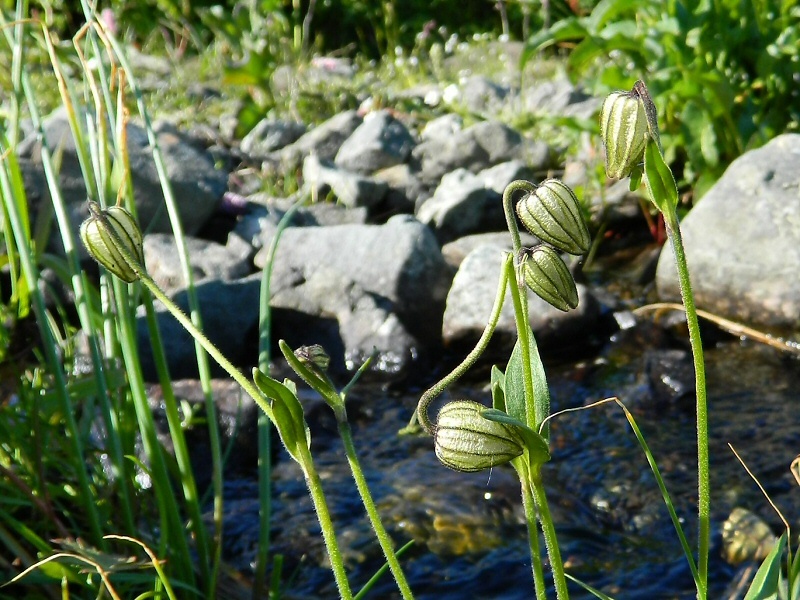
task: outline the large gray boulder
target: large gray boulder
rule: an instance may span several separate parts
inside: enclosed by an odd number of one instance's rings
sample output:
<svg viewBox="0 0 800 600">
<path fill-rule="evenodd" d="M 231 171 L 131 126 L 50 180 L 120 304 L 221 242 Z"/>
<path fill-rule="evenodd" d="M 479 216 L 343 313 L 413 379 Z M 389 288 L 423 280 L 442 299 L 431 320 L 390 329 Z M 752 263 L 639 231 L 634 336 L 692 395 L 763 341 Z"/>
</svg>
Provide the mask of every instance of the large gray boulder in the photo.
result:
<svg viewBox="0 0 800 600">
<path fill-rule="evenodd" d="M 800 324 L 800 225 L 800 134 L 785 134 L 776 138 L 762 148 L 748 152 L 733 162 L 718 181 L 680 223 L 697 307 L 731 318 L 756 324 L 797 329 Z M 662 251 L 656 274 L 657 288 L 661 299 L 678 301 L 680 297 L 678 281 L 671 245 L 667 244 Z"/>
<path fill-rule="evenodd" d="M 428 344 L 438 342 L 445 299 L 452 275 L 430 230 L 410 216 L 398 215 L 383 225 L 344 225 L 325 227 L 295 227 L 286 229 L 278 247 L 272 278 L 272 307 L 280 310 L 287 330 L 294 330 L 304 322 L 316 321 L 323 326 L 323 320 L 338 331 L 346 360 L 355 362 L 376 347 L 379 351 L 378 362 L 390 362 L 393 370 L 399 371 L 410 365 L 417 351 Z M 263 267 L 267 252 L 262 249 L 255 257 L 256 266 Z M 304 339 L 301 343 L 314 343 L 314 339 Z M 276 327 L 281 327 L 281 320 L 275 319 Z"/>
<path fill-rule="evenodd" d="M 472 345 L 478 340 L 488 321 L 496 295 L 503 261 L 508 252 L 503 245 L 486 244 L 475 248 L 462 262 L 455 276 L 448 296 L 443 321 L 443 340 L 446 346 Z M 551 306 L 533 293 L 529 293 L 529 315 L 531 326 L 539 342 L 550 347 L 564 347 L 574 345 L 590 333 L 598 323 L 599 305 L 586 287 L 578 283 L 579 308 L 565 313 Z M 493 340 L 505 348 L 510 347 L 516 339 L 516 331 L 513 305 L 508 291 Z"/>
</svg>

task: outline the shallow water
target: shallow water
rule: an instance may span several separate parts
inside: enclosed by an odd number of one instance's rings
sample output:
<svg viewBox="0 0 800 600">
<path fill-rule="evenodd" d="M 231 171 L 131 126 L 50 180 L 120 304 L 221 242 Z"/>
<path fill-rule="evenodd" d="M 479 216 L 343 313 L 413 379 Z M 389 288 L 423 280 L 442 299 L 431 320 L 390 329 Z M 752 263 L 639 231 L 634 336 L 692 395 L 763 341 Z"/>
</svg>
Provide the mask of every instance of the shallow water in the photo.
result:
<svg viewBox="0 0 800 600">
<path fill-rule="evenodd" d="M 377 387 L 358 386 L 349 400 L 348 409 L 361 462 L 385 523 L 398 545 L 413 539 L 416 545 L 401 559 L 417 599 L 529 598 L 533 596 L 526 530 L 515 473 L 507 466 L 476 474 L 455 473 L 437 463 L 430 438 L 398 437 L 396 432 L 407 423 L 419 394 L 393 395 Z M 543 469 L 547 490 L 568 572 L 618 598 L 694 598 L 693 581 L 653 477 L 620 408 L 611 404 L 562 416 L 551 425 L 553 460 Z M 793 524 L 800 522 L 800 492 L 787 467 L 800 450 L 800 361 L 751 342 L 721 338 L 706 350 L 711 432 L 712 512 L 711 598 L 732 598 L 727 591 L 743 570 L 721 560 L 721 526 L 733 507 L 743 506 L 763 517 L 778 531 L 778 520 L 726 444 L 732 443 Z M 696 487 L 693 381 L 690 357 L 681 343 L 645 324 L 615 335 L 590 360 L 547 366 L 554 412 L 617 394 L 634 414 L 658 462 L 692 546 L 694 542 Z M 337 598 L 315 517 L 299 470 L 282 451 L 275 468 L 273 550 L 286 556 L 284 579 L 289 598 Z M 311 425 L 314 451 L 354 589 L 359 589 L 384 562 L 359 503 L 329 411 L 310 395 L 304 400 Z M 245 574 L 250 571 L 256 542 L 257 496 L 255 481 L 246 477 L 227 482 L 226 559 Z M 450 391 L 447 396 L 489 400 L 481 380 Z M 391 576 L 386 575 L 374 589 L 371 598 L 399 598 Z M 571 586 L 572 598 L 592 597 L 575 586 Z"/>
</svg>

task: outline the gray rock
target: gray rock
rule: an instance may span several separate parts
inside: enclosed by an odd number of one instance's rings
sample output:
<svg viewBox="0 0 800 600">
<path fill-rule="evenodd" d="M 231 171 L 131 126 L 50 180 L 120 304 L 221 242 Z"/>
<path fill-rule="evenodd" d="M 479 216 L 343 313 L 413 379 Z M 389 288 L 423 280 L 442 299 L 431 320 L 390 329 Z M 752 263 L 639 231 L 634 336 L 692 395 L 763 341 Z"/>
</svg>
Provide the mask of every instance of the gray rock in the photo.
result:
<svg viewBox="0 0 800 600">
<path fill-rule="evenodd" d="M 731 164 L 720 179 L 687 215 L 681 227 L 693 289 L 698 307 L 730 318 L 768 326 L 797 328 L 800 314 L 800 234 L 800 203 L 797 196 L 800 183 L 800 134 L 783 134 L 763 147 L 746 153 Z M 657 269 L 656 279 L 659 295 L 663 300 L 679 300 L 679 288 L 671 245 L 665 245 Z"/>
<path fill-rule="evenodd" d="M 253 157 L 263 157 L 294 142 L 305 133 L 306 129 L 302 123 L 267 119 L 262 119 L 241 141 L 241 151 Z"/>
<path fill-rule="evenodd" d="M 463 261 L 456 274 L 449 294 L 443 319 L 443 340 L 446 346 L 474 344 L 481 335 L 489 318 L 497 291 L 502 263 L 507 250 L 501 245 L 483 245 L 474 249 Z M 572 345 L 592 331 L 592 327 L 597 321 L 599 307 L 586 286 L 577 284 L 580 304 L 577 309 L 566 313 L 551 306 L 532 293 L 529 294 L 529 310 L 530 322 L 539 343 L 553 347 Z M 495 335 L 496 342 L 505 347 L 511 347 L 516 339 L 516 332 L 513 307 L 510 297 L 507 293 Z"/>
<path fill-rule="evenodd" d="M 504 162 L 484 170 L 478 173 L 478 177 L 483 181 L 485 187 L 493 191 L 502 196 L 505 189 L 510 183 L 516 180 L 524 180 L 533 181 L 535 176 L 534 170 L 519 160 L 513 160 Z"/>
<path fill-rule="evenodd" d="M 504 100 L 509 95 L 509 89 L 494 82 L 484 76 L 476 75 L 467 79 L 460 87 L 460 98 L 465 107 L 471 111 L 481 113 L 490 110 L 496 110 L 500 108 Z"/>
<path fill-rule="evenodd" d="M 430 196 L 430 192 L 420 181 L 416 174 L 408 164 L 401 164 L 378 171 L 372 176 L 377 180 L 387 184 L 388 188 L 384 202 L 387 212 L 391 214 L 415 211 L 415 207 L 420 204 Z"/>
<path fill-rule="evenodd" d="M 349 208 L 353 208 L 361 206 L 369 208 L 380 202 L 386 194 L 388 188 L 387 183 L 340 168 L 328 161 L 321 161 L 316 155 L 309 155 L 303 163 L 303 179 L 308 190 L 318 198 L 326 198 L 330 191 L 340 203 Z"/>
<path fill-rule="evenodd" d="M 447 113 L 428 122 L 425 126 L 420 135 L 421 140 L 425 142 L 437 140 L 442 141 L 446 140 L 458 132 L 462 130 L 463 120 L 457 113 Z"/>
<path fill-rule="evenodd" d="M 255 342 L 250 349 L 245 342 L 249 336 L 253 339 L 259 316 L 260 274 L 256 273 L 246 278 L 229 282 L 211 279 L 200 283 L 195 287 L 202 317 L 204 332 L 220 351 L 236 364 L 254 364 L 257 360 L 257 350 Z M 193 338 L 175 319 L 160 302 L 155 302 L 156 314 L 170 374 L 173 378 L 194 378 L 198 376 Z M 139 352 L 145 379 L 152 382 L 157 379 L 150 342 L 150 335 L 146 322 L 143 306 L 137 310 L 137 336 Z M 187 292 L 183 290 L 170 296 L 186 314 L 188 308 Z M 222 377 L 226 373 L 211 360 L 212 373 Z"/>
<path fill-rule="evenodd" d="M 269 245 L 277 229 L 278 224 L 293 202 L 288 199 L 267 198 L 262 201 L 252 202 L 245 213 L 240 216 L 235 227 L 229 235 L 228 246 L 237 245 L 242 242 L 256 250 Z M 365 224 L 367 220 L 367 209 L 362 207 L 348 209 L 340 205 L 326 202 L 319 202 L 298 208 L 289 224 L 294 227 L 310 227 L 349 224 Z"/>
<path fill-rule="evenodd" d="M 436 230 L 437 237 L 442 240 L 450 240 L 479 230 L 491 196 L 478 176 L 462 168 L 444 175 L 432 198 L 423 203 L 417 213 L 417 217 L 421 222 L 429 225 Z"/>
<path fill-rule="evenodd" d="M 414 140 L 404 125 L 385 110 L 368 113 L 361 124 L 341 146 L 335 158 L 336 165 L 344 169 L 358 173 L 369 174 L 381 169 L 404 163 L 409 156 L 414 145 Z"/>
<path fill-rule="evenodd" d="M 287 228 L 278 247 L 273 274 L 273 306 L 306 312 L 304 318 L 317 317 L 339 318 L 343 306 L 355 306 L 355 300 L 347 295 L 347 303 L 342 303 L 342 295 L 355 286 L 374 299 L 378 307 L 396 315 L 409 333 L 424 343 L 438 340 L 444 302 L 452 273 L 443 260 L 437 243 L 429 229 L 411 217 L 398 215 L 383 225 L 346 225 L 317 228 Z M 261 250 L 255 258 L 256 265 L 263 266 L 266 250 Z M 331 296 L 315 294 L 320 290 L 328 290 Z M 347 321 L 348 315 L 343 314 L 340 324 Z"/>
<path fill-rule="evenodd" d="M 207 279 L 218 279 L 229 281 L 240 278 L 249 274 L 250 266 L 247 256 L 236 256 L 224 246 L 211 241 L 190 237 L 186 237 L 187 252 L 195 283 L 199 283 Z M 148 273 L 168 295 L 181 288 L 186 287 L 175 241 L 173 234 L 149 234 L 144 237 L 144 255 Z"/>
<path fill-rule="evenodd" d="M 361 124 L 362 119 L 354 109 L 337 114 L 321 124 L 313 128 L 303 135 L 296 141 L 279 151 L 280 160 L 289 168 L 301 165 L 305 157 L 313 153 L 321 160 L 333 160 L 343 143 L 356 129 Z"/>
<path fill-rule="evenodd" d="M 184 232 L 190 235 L 196 233 L 216 209 L 227 187 L 227 173 L 217 170 L 210 155 L 170 124 L 156 122 L 154 129 L 181 218 Z M 145 129 L 133 123 L 127 125 L 128 152 L 139 222 L 145 232 L 167 232 L 171 229 L 156 168 Z M 45 142 L 52 153 L 59 147 L 62 155 L 59 177 L 60 187 L 75 230 L 76 239 L 79 225 L 88 216 L 87 195 L 74 141 L 69 126 L 65 109 L 60 108 L 46 118 L 43 124 Z M 31 155 L 33 169 L 41 170 L 41 147 L 35 136 L 23 144 L 24 151 Z M 32 197 L 49 197 L 49 191 L 32 191 Z"/>
<path fill-rule="evenodd" d="M 528 142 L 516 131 L 497 121 L 484 121 L 448 136 L 435 137 L 418 145 L 414 150 L 413 155 L 421 167 L 420 179 L 425 183 L 437 183 L 444 174 L 459 168 L 464 168 L 475 173 L 502 162 L 518 159 L 524 161 L 535 170 L 541 170 L 547 167 L 550 161 L 550 154 L 548 146 L 540 142 Z"/>
<path fill-rule="evenodd" d="M 446 262 L 455 269 L 459 267 L 466 256 L 479 246 L 489 245 L 501 247 L 509 253 L 512 249 L 512 242 L 510 233 L 506 231 L 492 232 L 464 236 L 446 244 L 442 248 L 442 254 Z M 523 247 L 531 247 L 540 243 L 539 239 L 529 233 L 523 231 L 520 233 L 521 241 Z"/>
</svg>

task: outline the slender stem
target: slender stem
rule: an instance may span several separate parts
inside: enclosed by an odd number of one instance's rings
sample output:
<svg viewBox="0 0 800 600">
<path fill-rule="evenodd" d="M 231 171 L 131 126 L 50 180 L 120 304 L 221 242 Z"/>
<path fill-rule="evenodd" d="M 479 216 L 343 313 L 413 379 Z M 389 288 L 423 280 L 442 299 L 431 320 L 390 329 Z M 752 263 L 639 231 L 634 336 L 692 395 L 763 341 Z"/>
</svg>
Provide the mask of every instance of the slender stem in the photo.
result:
<svg viewBox="0 0 800 600">
<path fill-rule="evenodd" d="M 536 596 L 536 600 L 547 600 L 546 587 L 539 543 L 538 529 L 536 525 L 537 519 L 536 506 L 529 482 L 529 475 L 526 461 L 520 461 L 522 467 L 518 468 L 518 474 L 520 478 L 523 506 L 526 518 L 528 532 L 532 571 Z"/>
<path fill-rule="evenodd" d="M 475 347 L 459 365 L 449 374 L 425 392 L 420 399 L 416 413 L 422 426 L 428 434 L 433 435 L 434 426 L 428 414 L 430 403 L 451 384 L 472 367 L 485 350 L 497 326 L 504 301 L 510 262 L 514 259 L 509 255 L 505 260 L 501 273 L 496 295 L 489 321 Z"/>
<path fill-rule="evenodd" d="M 515 317 L 520 349 L 522 357 L 526 415 L 526 424 L 531 428 L 538 431 L 539 425 L 548 415 L 538 415 L 533 386 L 533 378 L 531 368 L 530 339 L 530 327 L 527 320 L 527 312 L 525 308 L 523 299 L 527 295 L 518 287 L 515 268 L 508 262 L 505 267 L 511 272 L 507 274 L 510 284 L 512 301 L 514 306 Z"/>
<path fill-rule="evenodd" d="M 703 351 L 698 320 L 680 228 L 676 212 L 672 209 L 664 215 L 667 233 L 671 240 L 677 268 L 682 298 L 685 309 L 695 370 L 698 471 L 698 516 L 699 520 L 698 543 L 698 599 L 703 600 L 707 597 L 707 589 L 710 531 L 710 482 L 708 436 L 708 416 L 706 386 Z"/>
<path fill-rule="evenodd" d="M 569 596 L 563 565 L 554 524 L 550 513 L 545 491 L 542 481 L 540 466 L 534 466 L 531 471 L 530 484 L 532 492 L 539 514 L 539 518 L 547 549 L 558 600 L 567 600 Z"/>
<path fill-rule="evenodd" d="M 330 562 L 339 592 L 341 600 L 352 600 L 353 596 L 347 578 L 342 557 L 335 537 L 334 528 L 324 495 L 320 478 L 309 455 L 309 460 L 304 461 L 300 464 L 303 469 L 309 491 L 315 508 Z"/>
<path fill-rule="evenodd" d="M 406 600 L 412 600 L 414 597 L 396 555 L 392 541 L 382 523 L 357 456 L 353 441 L 351 429 L 345 415 L 343 419 L 339 419 L 337 414 L 339 432 L 344 444 L 345 452 L 359 493 L 368 516 L 402 596 Z"/>
</svg>

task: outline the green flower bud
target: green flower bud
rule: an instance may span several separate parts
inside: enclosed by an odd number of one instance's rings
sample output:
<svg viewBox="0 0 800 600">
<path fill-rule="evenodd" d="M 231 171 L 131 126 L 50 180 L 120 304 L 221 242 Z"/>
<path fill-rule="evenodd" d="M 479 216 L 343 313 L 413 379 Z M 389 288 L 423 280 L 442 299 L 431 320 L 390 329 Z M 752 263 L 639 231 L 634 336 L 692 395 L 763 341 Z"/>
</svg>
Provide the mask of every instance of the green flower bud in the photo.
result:
<svg viewBox="0 0 800 600">
<path fill-rule="evenodd" d="M 80 236 L 84 245 L 92 257 L 109 271 L 127 283 L 135 282 L 139 277 L 137 273 L 128 263 L 119 249 L 120 242 L 127 251 L 140 265 L 144 265 L 143 241 L 141 232 L 132 214 L 127 210 L 119 206 L 112 206 L 106 209 L 101 209 L 97 203 L 90 202 L 89 207 L 91 215 L 80 227 Z M 119 240 L 115 240 L 113 232 Z"/>
<path fill-rule="evenodd" d="M 644 105 L 635 87 L 633 92 L 614 92 L 605 99 L 601 111 L 601 136 L 606 150 L 606 171 L 609 178 L 621 179 L 631 174 L 634 168 L 642 162 L 648 135 L 648 119 Z"/>
<path fill-rule="evenodd" d="M 480 413 L 487 408 L 479 403 L 467 400 L 458 400 L 446 404 L 439 413 L 434 435 L 436 455 L 445 466 L 461 472 L 474 472 L 509 462 L 523 453 L 524 445 L 520 436 L 513 426 L 484 418 Z"/>
<path fill-rule="evenodd" d="M 522 278 L 529 288 L 548 303 L 564 312 L 577 307 L 579 300 L 575 282 L 566 265 L 557 252 L 550 247 L 542 245 L 535 248 L 524 256 L 520 266 Z"/>
<path fill-rule="evenodd" d="M 316 344 L 309 346 L 302 346 L 294 351 L 295 356 L 303 363 L 312 368 L 316 369 L 321 372 L 326 372 L 330 363 L 330 357 L 321 345 Z"/>
<path fill-rule="evenodd" d="M 586 224 L 581 213 L 577 198 L 569 187 L 559 180 L 550 179 L 543 182 L 531 193 L 522 198 L 516 205 L 517 214 L 524 225 L 533 235 L 565 252 L 576 255 L 582 254 L 588 251 L 591 240 Z"/>
</svg>

